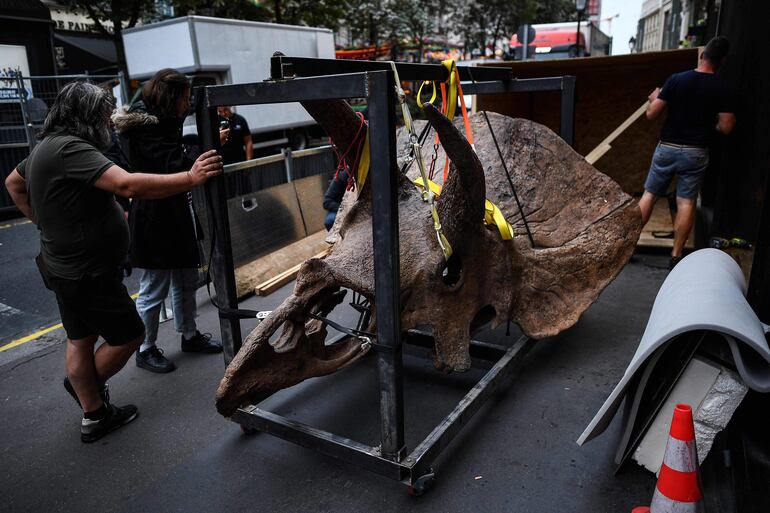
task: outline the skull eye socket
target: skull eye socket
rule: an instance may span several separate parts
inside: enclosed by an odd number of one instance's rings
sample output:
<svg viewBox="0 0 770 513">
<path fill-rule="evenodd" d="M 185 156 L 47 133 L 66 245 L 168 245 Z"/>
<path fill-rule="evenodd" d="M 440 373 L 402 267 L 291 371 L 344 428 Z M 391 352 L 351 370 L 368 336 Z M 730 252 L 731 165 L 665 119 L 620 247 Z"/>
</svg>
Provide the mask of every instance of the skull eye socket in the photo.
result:
<svg viewBox="0 0 770 513">
<path fill-rule="evenodd" d="M 460 281 L 462 277 L 462 260 L 457 253 L 453 253 L 447 261 L 442 272 L 442 280 L 444 284 L 450 287 L 457 285 Z"/>
</svg>

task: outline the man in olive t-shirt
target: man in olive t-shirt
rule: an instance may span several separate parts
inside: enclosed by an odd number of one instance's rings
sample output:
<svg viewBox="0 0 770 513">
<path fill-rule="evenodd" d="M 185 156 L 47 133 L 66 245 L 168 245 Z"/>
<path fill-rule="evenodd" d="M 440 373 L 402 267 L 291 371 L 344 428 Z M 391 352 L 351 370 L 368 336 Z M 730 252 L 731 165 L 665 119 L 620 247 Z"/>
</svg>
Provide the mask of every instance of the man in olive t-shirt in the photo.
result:
<svg viewBox="0 0 770 513">
<path fill-rule="evenodd" d="M 43 127 L 42 140 L 25 160 L 6 178 L 5 186 L 20 211 L 39 227 L 41 239 L 41 253 L 36 260 L 46 286 L 55 293 L 63 325 L 67 335 L 65 388 L 84 410 L 80 428 L 82 442 L 93 442 L 137 417 L 137 408 L 132 405 L 118 407 L 110 404 L 106 389 L 106 381 L 122 368 L 144 339 L 144 326 L 122 281 L 120 266 L 128 250 L 129 234 L 126 219 L 114 196 L 160 198 L 187 191 L 222 171 L 221 158 L 212 150 L 201 155 L 189 171 L 164 175 L 127 172 L 104 157 L 99 151 L 108 147 L 111 141 L 110 116 L 114 107 L 111 93 L 94 85 L 82 82 L 73 82 L 64 87 L 52 105 Z M 95 345 L 100 335 L 107 342 L 95 350 Z"/>
<path fill-rule="evenodd" d="M 45 138 L 30 156 L 17 167 L 20 175 L 26 179 L 30 193 L 29 202 L 37 219 L 41 234 L 41 254 L 42 262 L 50 275 L 62 278 L 75 279 L 115 272 L 122 264 L 128 251 L 129 234 L 123 211 L 112 193 L 94 187 L 95 182 L 113 164 L 90 143 L 73 135 L 57 134 Z M 26 178 L 27 166 L 37 171 Z"/>
</svg>

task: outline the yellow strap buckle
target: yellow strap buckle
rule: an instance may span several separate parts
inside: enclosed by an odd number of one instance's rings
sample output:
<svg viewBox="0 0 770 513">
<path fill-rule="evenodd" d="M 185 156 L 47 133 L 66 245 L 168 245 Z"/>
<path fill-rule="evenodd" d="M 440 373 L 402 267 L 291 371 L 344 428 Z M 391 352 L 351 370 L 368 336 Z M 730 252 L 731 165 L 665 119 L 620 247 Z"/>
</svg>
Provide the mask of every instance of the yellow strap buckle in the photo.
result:
<svg viewBox="0 0 770 513">
<path fill-rule="evenodd" d="M 418 108 L 424 108 L 424 104 L 422 101 L 422 93 L 423 87 L 427 84 L 432 84 L 432 94 L 430 99 L 427 103 L 432 105 L 437 97 L 437 87 L 435 81 L 423 81 L 418 90 L 417 99 L 416 97 Z"/>
</svg>

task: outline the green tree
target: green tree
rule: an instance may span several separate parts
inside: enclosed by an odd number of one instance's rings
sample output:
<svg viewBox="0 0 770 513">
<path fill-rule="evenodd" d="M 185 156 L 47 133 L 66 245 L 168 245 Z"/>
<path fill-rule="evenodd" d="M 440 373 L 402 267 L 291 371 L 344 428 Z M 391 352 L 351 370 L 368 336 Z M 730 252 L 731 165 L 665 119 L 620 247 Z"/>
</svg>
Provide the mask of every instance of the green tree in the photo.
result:
<svg viewBox="0 0 770 513">
<path fill-rule="evenodd" d="M 128 77 L 128 73 L 122 36 L 123 29 L 133 27 L 141 20 L 155 13 L 155 0 L 61 0 L 60 3 L 73 10 L 86 13 L 93 22 L 97 31 L 104 35 L 111 37 L 115 45 L 119 69 Z M 105 23 L 109 21 L 113 24 L 111 32 Z"/>
<path fill-rule="evenodd" d="M 335 31 L 339 29 L 340 23 L 345 14 L 345 2 L 337 0 L 272 0 L 272 22 L 289 24 L 328 28 Z"/>
<path fill-rule="evenodd" d="M 389 30 L 392 44 L 396 45 L 401 42 L 417 46 L 417 61 L 421 61 L 426 41 L 437 34 L 437 2 L 430 0 L 393 0 L 388 9 L 385 23 Z"/>
<path fill-rule="evenodd" d="M 346 28 L 351 31 L 352 39 L 364 46 L 380 46 L 389 31 L 386 25 L 386 21 L 388 17 L 388 10 L 386 9 L 387 1 L 379 0 L 346 0 L 344 3 L 344 15 L 343 22 Z"/>
<path fill-rule="evenodd" d="M 453 2 L 450 8 L 453 12 L 451 28 L 461 37 L 465 44 L 466 53 L 476 48 L 483 53 L 486 47 L 494 47 L 499 40 L 510 38 L 520 25 L 526 23 L 544 23 L 570 21 L 576 18 L 574 3 L 570 0 L 468 0 Z"/>
<path fill-rule="evenodd" d="M 261 2 L 250 0 L 172 0 L 176 16 L 182 16 L 193 14 L 215 17 L 247 20 L 254 21 L 271 21 L 271 11 Z"/>
</svg>

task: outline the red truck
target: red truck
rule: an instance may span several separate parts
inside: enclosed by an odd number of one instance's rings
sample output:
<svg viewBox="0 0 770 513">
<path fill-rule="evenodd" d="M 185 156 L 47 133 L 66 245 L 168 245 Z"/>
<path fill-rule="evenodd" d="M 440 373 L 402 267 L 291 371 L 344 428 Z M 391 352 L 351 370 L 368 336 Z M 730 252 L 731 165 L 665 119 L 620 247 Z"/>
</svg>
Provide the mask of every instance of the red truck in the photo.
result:
<svg viewBox="0 0 770 513">
<path fill-rule="evenodd" d="M 577 35 L 577 22 L 572 22 L 541 24 L 532 25 L 536 32 L 534 40 L 529 42 L 530 50 L 530 58 L 537 60 L 604 55 L 609 55 L 611 47 L 611 38 L 605 34 L 592 22 L 581 22 L 579 43 L 576 45 Z M 523 52 L 523 46 L 515 33 L 510 40 L 510 54 L 514 56 L 514 60 L 520 60 Z"/>
</svg>

